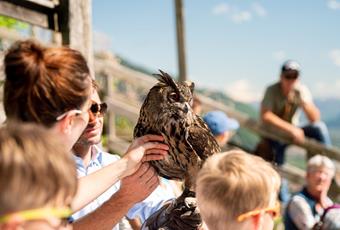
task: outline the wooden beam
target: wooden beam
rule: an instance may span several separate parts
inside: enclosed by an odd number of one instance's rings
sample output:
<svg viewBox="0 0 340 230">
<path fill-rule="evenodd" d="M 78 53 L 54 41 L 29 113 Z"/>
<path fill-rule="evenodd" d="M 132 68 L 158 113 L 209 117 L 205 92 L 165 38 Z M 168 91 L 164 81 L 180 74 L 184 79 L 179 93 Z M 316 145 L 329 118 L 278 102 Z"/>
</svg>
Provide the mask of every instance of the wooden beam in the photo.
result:
<svg viewBox="0 0 340 230">
<path fill-rule="evenodd" d="M 91 75 L 94 76 L 93 56 L 92 37 L 92 10 L 91 6 L 92 4 L 92 0 L 67 0 L 68 4 L 68 10 L 69 14 L 68 17 L 69 39 L 69 44 L 73 49 L 77 49 L 83 54 L 87 61 L 89 67 L 91 71 Z"/>
<path fill-rule="evenodd" d="M 42 27 L 47 28 L 49 28 L 49 24 L 48 17 L 46 14 L 39 12 L 20 6 L 4 1 L 0 1 L 0 14 L 26 22 Z"/>
<path fill-rule="evenodd" d="M 205 96 L 198 95 L 199 98 L 205 106 L 212 110 L 218 109 L 224 111 L 227 115 L 236 119 L 240 124 L 242 126 L 249 129 L 258 134 L 265 137 L 281 141 L 288 144 L 293 144 L 292 138 L 284 132 L 274 127 L 265 126 L 258 121 L 251 118 L 247 115 L 228 107 L 222 103 L 214 100 Z M 340 161 L 340 149 L 333 146 L 332 147 L 328 147 L 314 140 L 309 138 L 305 138 L 305 142 L 301 144 L 295 144 L 314 153 L 325 155 L 332 159 Z"/>
<path fill-rule="evenodd" d="M 27 1 L 37 5 L 38 5 L 48 8 L 53 9 L 59 4 L 55 1 L 51 0 L 25 0 Z"/>
</svg>

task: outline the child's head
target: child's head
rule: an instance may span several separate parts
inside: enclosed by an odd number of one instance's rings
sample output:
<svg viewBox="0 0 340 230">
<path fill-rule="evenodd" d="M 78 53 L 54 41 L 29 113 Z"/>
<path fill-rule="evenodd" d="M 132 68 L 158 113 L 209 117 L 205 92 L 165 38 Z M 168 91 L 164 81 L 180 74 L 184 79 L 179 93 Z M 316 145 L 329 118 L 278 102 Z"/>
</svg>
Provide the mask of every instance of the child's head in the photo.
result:
<svg viewBox="0 0 340 230">
<path fill-rule="evenodd" d="M 221 230 L 228 229 L 255 229 L 261 226 L 265 229 L 271 229 L 273 224 L 272 218 L 269 214 L 274 214 L 277 210 L 276 202 L 277 194 L 280 184 L 280 178 L 277 172 L 273 169 L 271 165 L 260 158 L 241 151 L 235 150 L 214 155 L 206 161 L 198 175 L 196 186 L 197 199 L 201 214 L 204 221 L 210 229 L 217 229 Z"/>
<path fill-rule="evenodd" d="M 17 229 L 20 225 L 24 229 L 46 229 L 55 225 L 59 226 L 61 223 L 60 219 L 70 214 L 69 206 L 76 192 L 77 183 L 76 174 L 76 168 L 70 154 L 64 147 L 55 137 L 52 133 L 39 126 L 31 124 L 9 124 L 0 129 L 0 229 Z"/>
</svg>

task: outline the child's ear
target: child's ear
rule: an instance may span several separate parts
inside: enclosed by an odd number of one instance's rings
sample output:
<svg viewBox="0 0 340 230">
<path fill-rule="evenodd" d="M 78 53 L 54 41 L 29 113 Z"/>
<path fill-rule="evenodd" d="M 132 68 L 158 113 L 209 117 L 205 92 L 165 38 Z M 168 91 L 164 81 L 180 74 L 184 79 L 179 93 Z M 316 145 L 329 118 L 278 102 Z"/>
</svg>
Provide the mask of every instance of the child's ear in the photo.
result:
<svg viewBox="0 0 340 230">
<path fill-rule="evenodd" d="M 264 215 L 260 214 L 258 214 L 251 217 L 251 219 L 253 228 L 251 229 L 256 230 L 261 230 L 263 225 L 264 217 Z"/>
</svg>

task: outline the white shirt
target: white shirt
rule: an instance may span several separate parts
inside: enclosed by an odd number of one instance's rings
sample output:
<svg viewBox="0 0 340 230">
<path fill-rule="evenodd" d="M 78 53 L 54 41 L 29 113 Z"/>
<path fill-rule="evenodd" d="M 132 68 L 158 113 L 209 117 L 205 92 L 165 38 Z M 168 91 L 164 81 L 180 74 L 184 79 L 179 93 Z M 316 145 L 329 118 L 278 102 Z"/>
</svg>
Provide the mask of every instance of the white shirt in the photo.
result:
<svg viewBox="0 0 340 230">
<path fill-rule="evenodd" d="M 130 209 L 126 215 L 130 219 L 139 217 L 142 223 L 151 215 L 163 206 L 163 203 L 168 200 L 175 198 L 174 194 L 170 192 L 167 192 L 159 186 L 144 200 L 136 204 Z M 120 159 L 120 156 L 114 155 L 104 152 L 99 148 L 97 146 L 93 146 L 92 151 L 92 158 L 87 168 L 86 169 L 81 158 L 74 155 L 74 158 L 76 163 L 78 178 L 88 175 L 106 166 L 107 165 Z M 105 202 L 115 193 L 119 190 L 120 186 L 120 182 L 118 182 L 115 184 L 105 192 L 92 202 L 79 211 L 72 215 L 73 220 L 76 220 L 92 212 L 102 205 Z M 119 226 L 117 225 L 112 229 L 119 230 Z"/>
</svg>

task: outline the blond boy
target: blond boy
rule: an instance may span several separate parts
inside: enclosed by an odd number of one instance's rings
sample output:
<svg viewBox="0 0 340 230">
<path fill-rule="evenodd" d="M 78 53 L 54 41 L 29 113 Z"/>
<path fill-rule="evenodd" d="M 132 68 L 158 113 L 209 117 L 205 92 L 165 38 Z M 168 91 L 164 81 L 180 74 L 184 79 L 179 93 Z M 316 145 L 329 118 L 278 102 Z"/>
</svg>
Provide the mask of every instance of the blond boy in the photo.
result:
<svg viewBox="0 0 340 230">
<path fill-rule="evenodd" d="M 279 207 L 277 201 L 277 194 L 280 183 L 280 178 L 277 172 L 273 169 L 271 165 L 260 158 L 238 150 L 231 151 L 217 154 L 208 159 L 204 165 L 198 176 L 196 184 L 197 200 L 202 217 L 205 223 L 210 230 L 220 230 L 235 229 L 240 230 L 263 229 L 265 230 L 273 228 L 273 219 L 279 212 Z"/>
<path fill-rule="evenodd" d="M 66 218 L 72 213 L 69 207 L 76 192 L 77 179 L 76 178 L 76 168 L 70 154 L 64 149 L 64 145 L 60 144 L 53 135 L 41 127 L 35 125 L 9 124 L 0 129 L 0 230 L 29 229 L 70 229 Z"/>
</svg>

